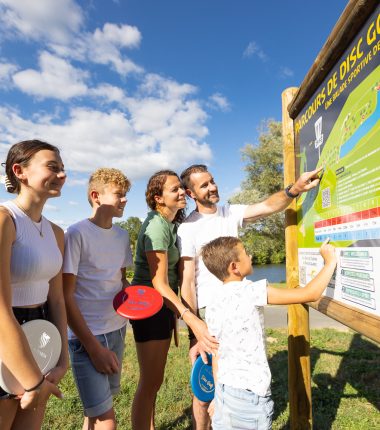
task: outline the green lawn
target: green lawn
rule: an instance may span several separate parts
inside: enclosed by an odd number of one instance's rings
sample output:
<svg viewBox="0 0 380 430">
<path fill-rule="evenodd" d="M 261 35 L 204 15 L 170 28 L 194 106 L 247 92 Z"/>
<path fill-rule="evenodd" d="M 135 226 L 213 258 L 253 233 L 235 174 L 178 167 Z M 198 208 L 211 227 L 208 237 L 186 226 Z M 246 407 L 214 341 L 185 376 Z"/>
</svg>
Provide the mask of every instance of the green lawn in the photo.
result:
<svg viewBox="0 0 380 430">
<path fill-rule="evenodd" d="M 313 412 L 314 429 L 321 430 L 371 430 L 380 428 L 380 350 L 378 345 L 360 335 L 350 332 L 341 332 L 331 329 L 311 331 Z M 191 393 L 189 387 L 190 366 L 187 357 L 188 342 L 185 333 L 181 332 L 179 348 L 171 347 L 169 354 L 165 382 L 159 394 L 157 402 L 156 420 L 157 430 L 176 429 L 190 429 L 190 413 Z M 276 330 L 268 329 L 268 355 L 272 373 L 272 388 L 275 410 L 273 429 L 288 429 L 288 418 L 289 414 L 287 388 L 287 343 L 286 330 Z M 82 429 L 82 411 L 70 370 L 61 385 L 65 400 L 50 399 L 43 430 Z M 115 406 L 120 429 L 130 430 L 130 409 L 138 374 L 133 338 L 128 327 L 127 344 L 124 360 L 124 368 L 121 394 L 115 398 Z"/>
</svg>

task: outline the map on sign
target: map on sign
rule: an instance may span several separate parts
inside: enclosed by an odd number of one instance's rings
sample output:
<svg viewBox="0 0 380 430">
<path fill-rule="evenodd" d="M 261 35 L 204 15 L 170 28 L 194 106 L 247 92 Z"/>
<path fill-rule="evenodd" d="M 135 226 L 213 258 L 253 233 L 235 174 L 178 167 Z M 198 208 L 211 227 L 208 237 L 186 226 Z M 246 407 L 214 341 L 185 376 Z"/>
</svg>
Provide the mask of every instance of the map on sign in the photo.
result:
<svg viewBox="0 0 380 430">
<path fill-rule="evenodd" d="M 370 20 L 342 57 L 343 61 L 331 72 L 316 93 L 314 99 L 295 120 L 298 174 L 323 166 L 319 187 L 300 196 L 297 201 L 300 284 L 304 285 L 316 276 L 323 264 L 319 251 L 320 245 L 327 237 L 337 247 L 338 265 L 334 277 L 326 291 L 326 295 L 351 306 L 380 316 L 380 65 L 380 44 L 369 46 L 364 52 L 364 40 L 370 26 Z M 362 59 L 367 58 L 355 75 L 342 76 L 346 59 L 353 46 L 360 46 Z M 336 93 L 331 92 L 331 81 L 335 83 Z M 374 15 L 378 17 L 378 9 Z"/>
</svg>

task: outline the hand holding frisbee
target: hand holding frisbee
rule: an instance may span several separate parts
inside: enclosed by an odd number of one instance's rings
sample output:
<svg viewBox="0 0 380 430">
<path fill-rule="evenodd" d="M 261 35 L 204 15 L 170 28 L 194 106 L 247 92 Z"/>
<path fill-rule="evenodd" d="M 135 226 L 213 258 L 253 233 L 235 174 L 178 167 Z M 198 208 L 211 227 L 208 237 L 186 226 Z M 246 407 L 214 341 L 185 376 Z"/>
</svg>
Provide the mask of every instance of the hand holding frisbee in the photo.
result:
<svg viewBox="0 0 380 430">
<path fill-rule="evenodd" d="M 206 402 L 210 402 L 214 397 L 215 386 L 214 381 L 212 370 L 212 356 L 209 354 L 207 354 L 208 362 L 207 364 L 204 363 L 201 356 L 198 357 L 193 366 L 190 379 L 191 385 L 192 390 L 195 396 L 201 401 Z"/>
<path fill-rule="evenodd" d="M 60 357 L 62 345 L 60 334 L 57 328 L 51 323 L 45 320 L 37 319 L 25 323 L 21 325 L 22 330 L 23 330 L 34 358 L 42 374 L 46 375 L 51 369 L 55 367 Z M 24 392 L 24 388 L 4 364 L 0 360 L 0 385 L 3 389 L 5 391 L 11 394 L 21 394 Z"/>
<path fill-rule="evenodd" d="M 163 299 L 160 293 L 152 287 L 137 285 L 130 286 L 119 292 L 115 297 L 113 301 L 113 307 L 118 314 L 126 318 L 137 320 L 148 318 L 159 312 L 163 305 Z"/>
</svg>

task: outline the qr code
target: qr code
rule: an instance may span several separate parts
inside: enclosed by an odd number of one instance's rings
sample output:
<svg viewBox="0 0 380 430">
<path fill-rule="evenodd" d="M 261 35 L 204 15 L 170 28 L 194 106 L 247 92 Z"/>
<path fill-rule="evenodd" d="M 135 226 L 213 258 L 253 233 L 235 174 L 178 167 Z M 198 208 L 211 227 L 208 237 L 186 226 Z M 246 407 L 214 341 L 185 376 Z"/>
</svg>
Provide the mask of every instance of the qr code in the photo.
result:
<svg viewBox="0 0 380 430">
<path fill-rule="evenodd" d="M 331 206 L 331 198 L 330 187 L 328 187 L 322 190 L 322 208 L 327 208 Z"/>
</svg>

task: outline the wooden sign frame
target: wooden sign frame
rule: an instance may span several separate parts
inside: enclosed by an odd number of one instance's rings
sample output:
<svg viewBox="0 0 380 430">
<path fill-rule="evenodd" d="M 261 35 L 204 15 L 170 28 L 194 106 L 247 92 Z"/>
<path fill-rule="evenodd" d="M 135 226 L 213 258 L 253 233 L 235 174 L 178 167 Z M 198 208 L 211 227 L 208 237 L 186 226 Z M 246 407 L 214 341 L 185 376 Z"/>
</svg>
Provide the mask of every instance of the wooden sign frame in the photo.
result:
<svg viewBox="0 0 380 430">
<path fill-rule="evenodd" d="M 295 138 L 294 121 L 310 100 L 370 16 L 376 9 L 379 4 L 377 0 L 350 0 L 316 59 L 299 88 L 289 88 L 282 93 L 282 115 L 284 151 L 284 185 L 295 182 L 296 169 Z M 312 429 L 312 409 L 311 390 L 309 312 L 307 305 L 292 305 L 288 307 L 289 384 L 290 424 L 292 429 Z M 323 297 L 317 302 L 308 304 L 313 308 L 372 339 L 380 344 L 380 317 L 356 308 L 328 297 Z M 296 288 L 299 284 L 299 278 L 296 201 L 287 208 L 285 215 L 286 266 L 287 288 Z"/>
</svg>

